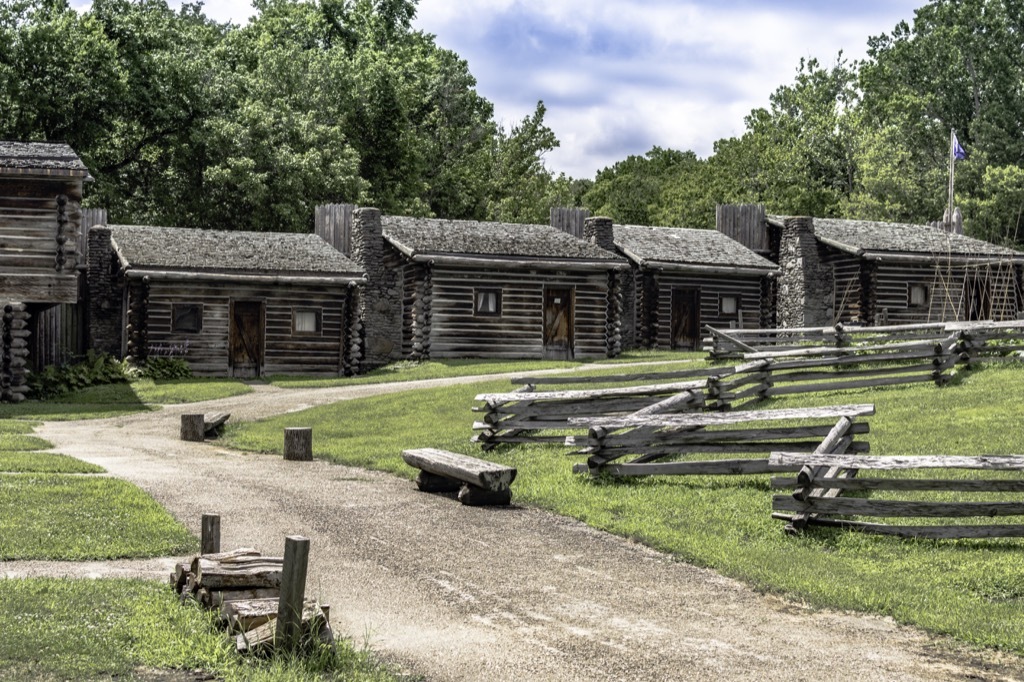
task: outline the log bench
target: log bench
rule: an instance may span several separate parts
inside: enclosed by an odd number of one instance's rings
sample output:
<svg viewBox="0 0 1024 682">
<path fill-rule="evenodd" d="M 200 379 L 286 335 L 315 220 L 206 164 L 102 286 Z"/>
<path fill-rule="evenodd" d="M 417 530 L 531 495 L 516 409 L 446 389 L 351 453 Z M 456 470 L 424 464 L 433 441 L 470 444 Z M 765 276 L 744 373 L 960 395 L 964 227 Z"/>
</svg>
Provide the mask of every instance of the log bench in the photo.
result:
<svg viewBox="0 0 1024 682">
<path fill-rule="evenodd" d="M 409 465 L 420 470 L 416 483 L 420 490 L 426 492 L 458 492 L 458 500 L 466 505 L 508 505 L 512 499 L 510 487 L 517 474 L 516 469 L 468 456 L 432 448 L 403 450 L 403 460 Z"/>
<path fill-rule="evenodd" d="M 204 436 L 211 437 L 218 435 L 226 422 L 230 417 L 230 413 L 213 413 L 204 415 Z"/>
<path fill-rule="evenodd" d="M 181 414 L 180 439 L 185 441 L 202 442 L 205 438 L 217 436 L 230 416 L 230 413 L 211 413 L 209 414 Z"/>
</svg>

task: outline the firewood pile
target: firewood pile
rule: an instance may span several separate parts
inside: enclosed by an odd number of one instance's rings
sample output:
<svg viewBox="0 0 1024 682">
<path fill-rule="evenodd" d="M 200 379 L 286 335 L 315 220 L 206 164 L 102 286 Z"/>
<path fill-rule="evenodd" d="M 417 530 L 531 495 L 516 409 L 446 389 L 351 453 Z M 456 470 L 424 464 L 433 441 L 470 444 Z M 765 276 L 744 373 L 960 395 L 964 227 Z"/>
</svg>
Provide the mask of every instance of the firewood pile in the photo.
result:
<svg viewBox="0 0 1024 682">
<path fill-rule="evenodd" d="M 270 653 L 275 647 L 278 614 L 285 607 L 281 599 L 284 558 L 264 556 L 254 548 L 240 548 L 231 551 L 194 556 L 191 561 L 178 564 L 170 576 L 170 583 L 182 602 L 192 599 L 205 608 L 219 613 L 221 624 L 234 639 L 238 653 Z M 318 640 L 330 646 L 334 640 L 329 621 L 329 607 L 303 598 L 299 641 Z"/>
</svg>

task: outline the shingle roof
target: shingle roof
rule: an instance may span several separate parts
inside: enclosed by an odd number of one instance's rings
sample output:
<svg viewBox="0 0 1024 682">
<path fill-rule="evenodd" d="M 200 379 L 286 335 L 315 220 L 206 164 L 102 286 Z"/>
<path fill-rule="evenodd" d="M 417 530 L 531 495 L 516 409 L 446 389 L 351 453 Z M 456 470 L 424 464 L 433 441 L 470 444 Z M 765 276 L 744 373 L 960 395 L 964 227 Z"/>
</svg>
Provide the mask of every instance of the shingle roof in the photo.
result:
<svg viewBox="0 0 1024 682">
<path fill-rule="evenodd" d="M 855 253 L 861 251 L 915 254 L 974 256 L 1011 256 L 1024 257 L 1023 253 L 964 235 L 953 234 L 929 226 L 908 224 L 825 218 L 814 218 L 814 229 L 816 236 L 844 250 Z M 772 216 L 772 220 L 779 223 L 781 218 Z"/>
<path fill-rule="evenodd" d="M 614 230 L 614 243 L 633 260 L 656 261 L 692 265 L 717 266 L 777 269 L 778 266 L 716 230 L 662 227 L 625 226 L 615 225 Z"/>
<path fill-rule="evenodd" d="M 88 178 L 88 169 L 70 146 L 64 143 L 0 141 L 0 172 L 29 173 L 38 173 Z"/>
<path fill-rule="evenodd" d="M 593 261 L 598 260 L 620 261 L 617 255 L 546 225 L 529 225 L 388 216 L 382 216 L 384 237 L 401 250 L 413 255 L 430 254 L 444 254 L 569 259 Z"/>
<path fill-rule="evenodd" d="M 110 225 L 112 240 L 124 265 L 139 268 L 259 274 L 277 273 L 302 274 L 362 275 L 359 266 L 316 235 L 308 234 L 209 230 L 162 227 Z"/>
</svg>

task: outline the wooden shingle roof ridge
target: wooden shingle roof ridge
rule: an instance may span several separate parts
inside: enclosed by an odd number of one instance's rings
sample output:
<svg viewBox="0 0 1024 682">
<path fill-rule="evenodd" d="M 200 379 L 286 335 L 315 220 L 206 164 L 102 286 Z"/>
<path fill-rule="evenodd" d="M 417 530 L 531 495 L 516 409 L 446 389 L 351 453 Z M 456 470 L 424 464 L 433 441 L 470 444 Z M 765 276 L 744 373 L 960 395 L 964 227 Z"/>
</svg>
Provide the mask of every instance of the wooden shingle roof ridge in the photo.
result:
<svg viewBox="0 0 1024 682">
<path fill-rule="evenodd" d="M 81 178 L 91 180 L 88 169 L 71 146 L 63 142 L 33 142 L 0 140 L 0 174 L 39 175 L 46 175 Z"/>
<path fill-rule="evenodd" d="M 716 230 L 656 226 L 614 225 L 614 241 L 617 247 L 631 260 L 639 265 L 652 264 L 671 264 L 695 266 L 743 268 L 768 272 L 778 270 L 778 265 L 754 252 L 739 242 Z"/>
<path fill-rule="evenodd" d="M 1013 260 L 1024 260 L 1024 253 L 1016 250 L 969 236 L 953 233 L 926 225 L 853 219 L 821 218 L 814 217 L 814 236 L 820 241 L 839 250 L 856 255 L 929 255 L 937 258 L 953 256 L 957 257 L 998 258 Z M 784 216 L 768 216 L 768 222 L 777 225 L 783 224 Z"/>
<path fill-rule="evenodd" d="M 106 225 L 111 233 L 112 244 L 123 266 L 132 269 L 267 275 L 330 275 L 360 279 L 364 274 L 360 266 L 315 234 L 218 230 L 172 227 L 128 225 Z"/>
<path fill-rule="evenodd" d="M 414 259 L 426 259 L 432 256 L 458 256 L 500 259 L 528 258 L 526 259 L 592 262 L 625 263 L 620 256 L 548 225 L 507 223 L 396 216 L 381 216 L 384 238 L 408 257 Z"/>
</svg>

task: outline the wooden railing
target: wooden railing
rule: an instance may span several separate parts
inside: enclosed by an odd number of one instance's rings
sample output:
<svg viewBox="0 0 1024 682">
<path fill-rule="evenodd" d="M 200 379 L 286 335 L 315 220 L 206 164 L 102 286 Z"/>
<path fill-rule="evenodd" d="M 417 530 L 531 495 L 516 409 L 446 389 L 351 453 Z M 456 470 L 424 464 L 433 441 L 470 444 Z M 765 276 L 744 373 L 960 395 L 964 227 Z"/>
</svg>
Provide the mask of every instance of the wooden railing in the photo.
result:
<svg viewBox="0 0 1024 682">
<path fill-rule="evenodd" d="M 894 536 L 937 539 L 1010 537 L 1024 537 L 1024 524 L 969 524 L 950 522 L 921 525 L 878 523 L 838 517 L 957 519 L 1004 516 L 1024 516 L 1024 501 L 973 500 L 967 501 L 925 500 L 915 494 L 913 499 L 882 498 L 877 495 L 903 495 L 925 491 L 954 492 L 973 494 L 1024 493 L 1024 478 L 961 478 L 950 476 L 950 472 L 965 469 L 986 472 L 1024 472 L 1024 455 L 971 457 L 951 456 L 868 457 L 855 455 L 839 456 L 823 456 L 789 452 L 775 452 L 768 458 L 771 466 L 798 471 L 797 478 L 773 478 L 773 488 L 793 488 L 792 494 L 775 496 L 773 500 L 773 517 L 787 522 L 786 532 L 796 533 L 813 524 Z M 937 469 L 941 473 L 928 478 L 914 477 L 876 476 L 876 472 L 918 472 Z M 845 491 L 872 491 L 872 498 L 841 498 Z"/>
<path fill-rule="evenodd" d="M 579 454 L 588 454 L 587 463 L 574 465 L 574 472 L 616 476 L 679 475 L 732 475 L 798 471 L 800 466 L 771 463 L 768 454 L 781 448 L 823 455 L 870 451 L 868 442 L 854 441 L 855 436 L 869 432 L 868 423 L 854 423 L 857 418 L 874 414 L 874 405 L 848 405 L 814 408 L 666 415 L 639 413 L 620 418 L 570 418 L 571 425 L 589 427 L 586 440 L 571 437 L 566 440 L 568 445 L 585 445 Z M 801 420 L 802 424 L 777 426 L 775 422 Z M 742 458 L 720 458 L 724 455 L 744 454 Z M 617 462 L 628 456 L 629 462 Z"/>
</svg>

